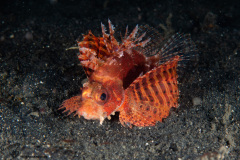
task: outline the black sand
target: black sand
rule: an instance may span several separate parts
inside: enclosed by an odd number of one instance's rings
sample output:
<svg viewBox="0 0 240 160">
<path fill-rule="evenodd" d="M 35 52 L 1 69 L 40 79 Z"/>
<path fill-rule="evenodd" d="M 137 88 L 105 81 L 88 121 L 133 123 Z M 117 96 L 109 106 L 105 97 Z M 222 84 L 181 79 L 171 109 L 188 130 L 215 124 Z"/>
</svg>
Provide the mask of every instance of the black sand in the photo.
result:
<svg viewBox="0 0 240 160">
<path fill-rule="evenodd" d="M 0 7 L 0 99 L 0 150 L 0 157 L 4 159 L 115 159 L 206 159 L 240 159 L 240 109 L 239 105 L 240 87 L 240 3 L 233 2 L 183 1 L 152 1 L 148 2 L 142 1 L 59 1 L 55 0 L 37 1 L 13 1 L 1 2 Z M 65 49 L 76 45 L 76 40 L 90 29 L 97 35 L 101 35 L 100 22 L 107 23 L 108 17 L 119 31 L 124 31 L 127 24 L 130 30 L 137 24 L 142 25 L 147 24 L 155 28 L 161 24 L 166 27 L 165 33 L 174 32 L 190 33 L 199 50 L 199 62 L 186 73 L 180 81 L 181 96 L 179 108 L 171 111 L 171 115 L 162 123 L 158 123 L 155 127 L 148 127 L 140 129 L 136 127 L 132 129 L 122 127 L 118 120 L 117 114 L 111 121 L 105 120 L 101 127 L 98 121 L 89 121 L 82 118 L 67 117 L 57 110 L 60 104 L 66 99 L 78 94 L 81 86 L 81 81 L 86 78 L 79 64 L 75 50 L 67 50 Z"/>
</svg>

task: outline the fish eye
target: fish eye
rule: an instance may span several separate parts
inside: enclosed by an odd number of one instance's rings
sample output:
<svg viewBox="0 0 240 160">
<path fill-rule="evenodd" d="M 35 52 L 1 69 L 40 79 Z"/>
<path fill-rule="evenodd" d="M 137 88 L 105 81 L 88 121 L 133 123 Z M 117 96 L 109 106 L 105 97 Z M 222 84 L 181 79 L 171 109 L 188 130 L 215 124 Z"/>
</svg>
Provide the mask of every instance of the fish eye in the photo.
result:
<svg viewBox="0 0 240 160">
<path fill-rule="evenodd" d="M 105 104 L 107 101 L 109 97 L 108 93 L 106 89 L 100 89 L 100 91 L 99 89 L 95 95 L 95 100 L 100 104 Z"/>
<path fill-rule="evenodd" d="M 106 93 L 102 93 L 100 97 L 101 100 L 104 101 L 105 101 L 107 97 Z"/>
</svg>

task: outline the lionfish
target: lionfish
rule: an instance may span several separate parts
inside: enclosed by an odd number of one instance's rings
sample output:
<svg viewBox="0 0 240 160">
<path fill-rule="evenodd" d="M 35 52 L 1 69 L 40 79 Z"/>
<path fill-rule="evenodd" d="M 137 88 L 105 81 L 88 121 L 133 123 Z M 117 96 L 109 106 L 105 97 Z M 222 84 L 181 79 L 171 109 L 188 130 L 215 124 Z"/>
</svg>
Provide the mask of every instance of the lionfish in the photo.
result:
<svg viewBox="0 0 240 160">
<path fill-rule="evenodd" d="M 101 24 L 102 33 L 102 37 L 95 37 L 91 31 L 86 35 L 83 35 L 83 40 L 78 42 L 79 51 L 78 58 L 87 76 L 88 81 L 84 83 L 80 95 L 75 96 L 63 102 L 59 109 L 66 109 L 62 112 L 68 112 L 68 115 L 75 112 L 75 115 L 82 116 L 86 119 L 91 120 L 99 120 L 101 125 L 105 118 L 111 119 L 111 115 L 115 115 L 115 112 L 120 112 L 119 117 L 120 123 L 124 126 L 132 127 L 132 125 L 139 127 L 154 126 L 158 121 L 162 122 L 163 118 L 168 117 L 171 107 L 177 108 L 179 96 L 177 68 L 182 61 L 186 60 L 195 55 L 195 46 L 190 37 L 190 35 L 177 33 L 167 40 L 156 30 L 148 26 L 135 27 L 129 35 L 127 26 L 126 32 L 120 44 L 114 36 L 115 29 L 110 20 L 108 20 L 109 30 L 109 34 L 106 33 L 105 25 Z M 150 34 L 148 38 L 145 38 L 146 34 Z"/>
</svg>

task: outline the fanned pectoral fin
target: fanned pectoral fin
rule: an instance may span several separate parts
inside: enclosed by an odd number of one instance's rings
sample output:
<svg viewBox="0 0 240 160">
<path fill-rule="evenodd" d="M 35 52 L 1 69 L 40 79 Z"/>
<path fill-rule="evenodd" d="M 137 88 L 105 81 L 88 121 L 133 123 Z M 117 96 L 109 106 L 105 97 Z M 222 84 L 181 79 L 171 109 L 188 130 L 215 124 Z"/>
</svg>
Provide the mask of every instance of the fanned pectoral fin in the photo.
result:
<svg viewBox="0 0 240 160">
<path fill-rule="evenodd" d="M 174 107 L 178 107 L 178 102 L 179 92 L 177 84 L 177 71 L 176 73 L 177 62 L 180 60 L 178 55 L 171 60 L 160 66 L 150 71 L 144 75 L 136 79 L 125 91 L 126 99 L 124 105 L 120 109 L 120 121 L 123 125 L 126 124 L 130 126 L 132 125 L 139 126 L 153 126 L 158 121 L 162 122 L 162 119 L 167 117 L 171 108 Z"/>
</svg>

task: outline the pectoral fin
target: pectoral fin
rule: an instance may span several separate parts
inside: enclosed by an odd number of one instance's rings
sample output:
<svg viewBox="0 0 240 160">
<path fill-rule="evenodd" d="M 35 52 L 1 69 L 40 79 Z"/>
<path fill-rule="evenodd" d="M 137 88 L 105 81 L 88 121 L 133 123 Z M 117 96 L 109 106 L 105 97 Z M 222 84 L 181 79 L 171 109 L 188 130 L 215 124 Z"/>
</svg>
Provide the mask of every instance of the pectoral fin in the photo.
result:
<svg viewBox="0 0 240 160">
<path fill-rule="evenodd" d="M 178 61 L 180 60 L 180 56 L 176 56 L 176 57 L 156 68 L 148 72 L 144 75 L 138 78 L 125 90 L 125 94 L 126 98 L 124 105 L 120 109 L 120 121 L 123 125 L 126 124 L 131 127 L 133 125 L 141 127 L 148 126 L 153 126 L 158 121 L 162 122 L 162 119 L 167 117 L 169 114 L 170 108 L 174 107 L 178 107 L 179 89 L 178 91 L 177 79 L 178 75 L 176 70 Z"/>
</svg>

